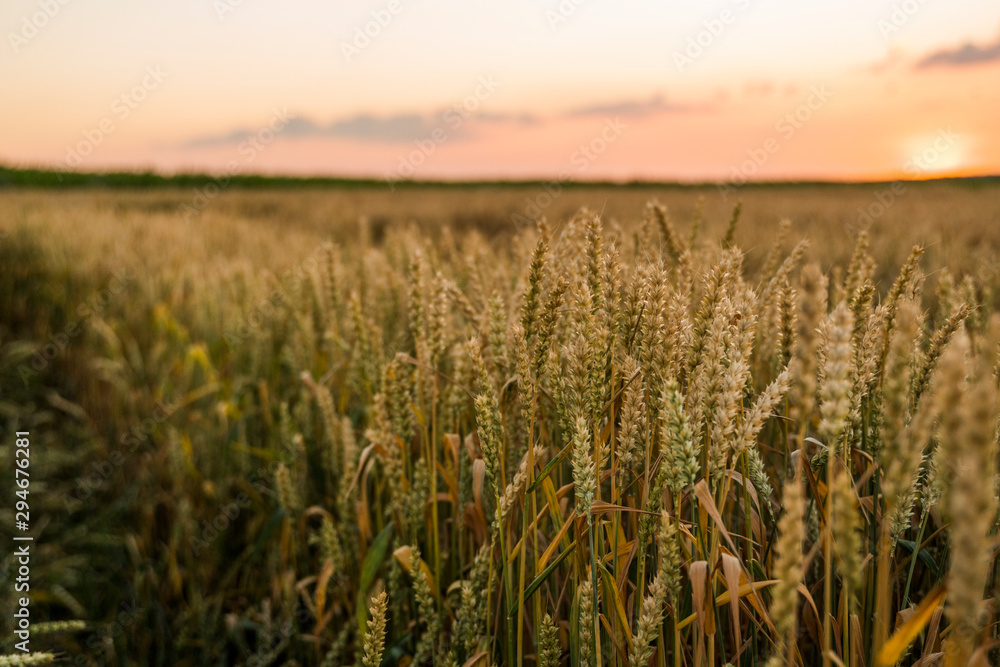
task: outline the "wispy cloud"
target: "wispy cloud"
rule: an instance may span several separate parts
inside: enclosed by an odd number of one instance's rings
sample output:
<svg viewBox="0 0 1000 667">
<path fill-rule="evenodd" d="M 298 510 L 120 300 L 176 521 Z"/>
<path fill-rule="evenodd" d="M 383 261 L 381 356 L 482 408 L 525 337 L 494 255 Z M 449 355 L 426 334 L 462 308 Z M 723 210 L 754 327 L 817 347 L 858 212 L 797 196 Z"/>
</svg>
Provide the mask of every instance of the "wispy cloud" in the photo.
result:
<svg viewBox="0 0 1000 667">
<path fill-rule="evenodd" d="M 700 106 L 668 102 L 662 95 L 655 95 L 647 100 L 630 100 L 604 104 L 598 104 L 571 110 L 566 115 L 570 117 L 619 115 L 624 116 L 639 117 L 671 113 L 686 113 L 705 110 L 705 106 Z"/>
<path fill-rule="evenodd" d="M 978 45 L 971 43 L 966 43 L 957 48 L 939 50 L 928 55 L 919 61 L 915 66 L 919 69 L 923 69 L 935 67 L 962 67 L 991 62 L 1000 61 L 1000 35 L 994 42 L 986 45 Z"/>
<path fill-rule="evenodd" d="M 325 124 L 300 116 L 293 118 L 282 132 L 283 136 L 295 138 L 346 138 L 364 142 L 398 144 L 426 138 L 437 129 L 447 130 L 450 139 L 467 139 L 474 135 L 476 125 L 491 124 L 505 124 L 526 127 L 535 126 L 563 118 L 580 118 L 594 116 L 622 116 L 635 118 L 665 114 L 686 113 L 709 110 L 709 104 L 686 104 L 669 102 L 660 94 L 645 100 L 630 100 L 591 105 L 562 112 L 550 117 L 542 117 L 526 111 L 490 112 L 471 113 L 457 107 L 426 114 L 408 113 L 383 116 L 360 114 L 336 120 Z M 239 143 L 256 134 L 256 130 L 241 129 L 198 138 L 184 143 L 185 148 L 199 148 Z"/>
<path fill-rule="evenodd" d="M 527 126 L 539 124 L 543 120 L 534 114 L 526 113 L 490 113 L 484 112 L 475 116 L 476 120 L 481 122 L 500 123 L 510 123 Z"/>
<path fill-rule="evenodd" d="M 455 108 L 426 115 L 413 113 L 384 116 L 361 114 L 324 124 L 302 117 L 293 118 L 283 132 L 284 136 L 299 138 L 346 138 L 375 143 L 405 143 L 425 138 L 437 129 L 447 129 L 451 138 L 464 138 L 469 136 L 465 123 L 506 123 L 527 126 L 539 124 L 543 120 L 530 113 L 478 113 L 467 117 Z M 184 144 L 188 149 L 239 143 L 257 132 L 247 129 L 241 129 L 225 133 L 197 138 Z"/>
<path fill-rule="evenodd" d="M 415 114 L 401 114 L 383 117 L 367 114 L 362 114 L 326 124 L 319 124 L 307 118 L 298 117 L 291 120 L 284 131 L 285 136 L 296 137 L 333 137 L 350 138 L 366 141 L 392 143 L 405 142 L 424 137 L 432 131 L 436 126 L 432 119 Z M 255 132 L 242 129 L 223 134 L 195 139 L 187 143 L 186 147 L 193 148 L 238 143 Z"/>
</svg>

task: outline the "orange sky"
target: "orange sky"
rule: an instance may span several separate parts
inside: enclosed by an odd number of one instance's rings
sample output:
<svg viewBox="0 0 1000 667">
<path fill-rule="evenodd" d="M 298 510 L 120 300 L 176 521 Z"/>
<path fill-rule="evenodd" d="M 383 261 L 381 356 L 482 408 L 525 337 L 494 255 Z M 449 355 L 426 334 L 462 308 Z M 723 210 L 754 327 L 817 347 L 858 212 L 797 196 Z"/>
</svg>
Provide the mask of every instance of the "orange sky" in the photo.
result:
<svg viewBox="0 0 1000 667">
<path fill-rule="evenodd" d="M 382 0 L 335 4 L 313 0 L 179 0 L 139 3 L 122 0 L 4 0 L 0 20 L 7 43 L 0 51 L 4 101 L 0 108 L 0 163 L 87 170 L 110 168 L 350 175 L 383 178 L 522 178 L 730 180 L 792 178 L 862 179 L 1000 173 L 1000 4 L 982 1 L 804 2 L 740 0 L 698 3 L 585 0 L 511 0 L 501 4 L 474 0 Z"/>
</svg>

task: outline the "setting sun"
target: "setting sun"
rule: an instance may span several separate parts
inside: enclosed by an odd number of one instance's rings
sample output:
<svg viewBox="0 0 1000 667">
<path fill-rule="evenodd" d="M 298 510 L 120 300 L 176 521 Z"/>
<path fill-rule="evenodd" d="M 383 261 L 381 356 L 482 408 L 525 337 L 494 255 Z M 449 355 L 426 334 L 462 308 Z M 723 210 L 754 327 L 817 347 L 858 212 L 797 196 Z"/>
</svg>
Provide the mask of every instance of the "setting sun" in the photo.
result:
<svg viewBox="0 0 1000 667">
<path fill-rule="evenodd" d="M 922 135 L 909 138 L 906 142 L 901 162 L 903 172 L 914 178 L 923 178 L 950 173 L 960 173 L 966 165 L 967 148 L 972 142 L 971 138 L 963 135 L 950 128 L 945 128 L 932 135 Z"/>
</svg>

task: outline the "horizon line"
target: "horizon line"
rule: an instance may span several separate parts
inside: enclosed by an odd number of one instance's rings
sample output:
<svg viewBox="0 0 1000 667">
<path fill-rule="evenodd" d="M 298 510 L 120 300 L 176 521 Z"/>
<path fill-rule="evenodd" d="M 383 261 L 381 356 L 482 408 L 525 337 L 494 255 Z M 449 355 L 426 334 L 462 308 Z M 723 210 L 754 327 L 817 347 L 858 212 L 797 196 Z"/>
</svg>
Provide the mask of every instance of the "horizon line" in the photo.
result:
<svg viewBox="0 0 1000 667">
<path fill-rule="evenodd" d="M 283 185 L 380 186 L 394 188 L 473 186 L 530 186 L 558 184 L 562 187 L 676 187 L 687 188 L 726 187 L 736 190 L 748 187 L 803 186 L 853 186 L 890 184 L 898 182 L 917 183 L 1000 180 L 1000 173 L 951 173 L 922 178 L 785 178 L 762 180 L 748 179 L 741 183 L 728 180 L 707 180 L 628 178 L 565 179 L 541 177 L 504 178 L 439 178 L 390 180 L 374 176 L 250 172 L 225 176 L 197 170 L 168 172 L 147 168 L 77 171 L 56 169 L 48 166 L 13 166 L 0 162 L 0 187 L 79 187 L 83 186 L 126 187 L 186 185 L 227 181 L 226 185 L 278 186 Z"/>
</svg>

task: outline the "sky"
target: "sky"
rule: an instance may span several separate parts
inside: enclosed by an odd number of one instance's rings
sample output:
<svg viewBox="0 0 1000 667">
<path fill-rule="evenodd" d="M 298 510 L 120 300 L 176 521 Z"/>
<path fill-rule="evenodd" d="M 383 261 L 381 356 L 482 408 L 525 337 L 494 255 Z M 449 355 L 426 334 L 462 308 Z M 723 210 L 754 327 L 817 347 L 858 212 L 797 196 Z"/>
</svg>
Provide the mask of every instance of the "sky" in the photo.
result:
<svg viewBox="0 0 1000 667">
<path fill-rule="evenodd" d="M 1000 4 L 994 0 L 851 0 L 803 2 L 799 0 L 353 0 L 4 0 L 0 7 L 0 164 L 89 171 L 110 169 L 358 176 L 385 180 L 507 178 L 715 181 L 802 179 L 857 180 L 1000 174 Z"/>
</svg>

